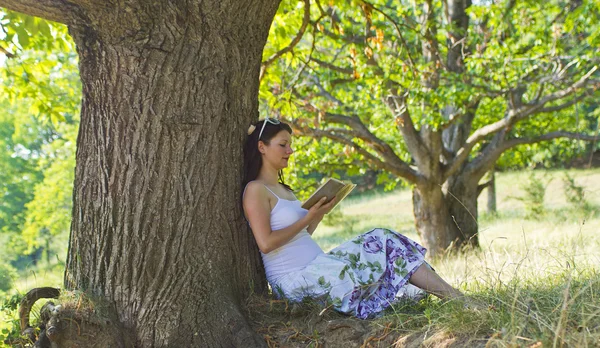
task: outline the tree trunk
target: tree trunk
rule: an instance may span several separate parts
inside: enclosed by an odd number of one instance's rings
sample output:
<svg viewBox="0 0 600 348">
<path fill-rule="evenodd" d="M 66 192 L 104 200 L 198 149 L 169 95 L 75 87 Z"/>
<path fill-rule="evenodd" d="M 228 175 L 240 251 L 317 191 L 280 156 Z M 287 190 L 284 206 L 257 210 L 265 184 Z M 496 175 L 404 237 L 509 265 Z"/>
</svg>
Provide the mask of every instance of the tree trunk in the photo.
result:
<svg viewBox="0 0 600 348">
<path fill-rule="evenodd" d="M 455 242 L 455 249 L 466 247 L 479 247 L 478 232 L 478 204 L 477 200 L 478 196 L 478 179 L 473 178 L 465 174 L 459 176 L 450 178 L 446 184 L 444 192 L 449 209 L 449 213 L 452 223 L 458 232 Z"/>
<path fill-rule="evenodd" d="M 472 180 L 466 183 L 462 181 L 448 181 L 443 188 L 438 185 L 426 185 L 416 186 L 413 192 L 413 206 L 417 231 L 421 238 L 422 242 L 432 257 L 439 257 L 448 251 L 459 250 L 465 246 L 478 247 L 477 204 L 477 185 L 472 186 Z"/>
<path fill-rule="evenodd" d="M 442 191 L 440 187 L 435 185 L 416 186 L 413 190 L 413 206 L 416 228 L 424 247 L 427 248 L 430 256 L 435 257 L 443 255 L 446 249 L 456 237 L 457 233 L 449 218 L 447 205 Z"/>
<path fill-rule="evenodd" d="M 136 347 L 171 347 L 264 346 L 264 342 L 250 329 L 240 310 L 241 301 L 252 291 L 265 291 L 266 284 L 258 250 L 243 217 L 241 208 L 242 146 L 249 123 L 257 118 L 258 77 L 262 52 L 278 2 L 265 0 L 252 2 L 205 2 L 189 5 L 146 4 L 142 7 L 122 13 L 124 17 L 92 14 L 89 23 L 69 26 L 78 49 L 83 90 L 82 110 L 77 152 L 72 225 L 65 280 L 66 288 L 86 290 L 114 301 L 121 322 L 136 333 Z M 158 12 L 150 6 L 162 6 Z M 114 22 L 102 23 L 108 17 Z"/>
<path fill-rule="evenodd" d="M 493 168 L 490 172 L 490 181 L 489 185 L 487 189 L 487 210 L 489 214 L 494 214 L 497 212 L 496 203 L 496 197 L 495 176 L 495 171 Z"/>
</svg>

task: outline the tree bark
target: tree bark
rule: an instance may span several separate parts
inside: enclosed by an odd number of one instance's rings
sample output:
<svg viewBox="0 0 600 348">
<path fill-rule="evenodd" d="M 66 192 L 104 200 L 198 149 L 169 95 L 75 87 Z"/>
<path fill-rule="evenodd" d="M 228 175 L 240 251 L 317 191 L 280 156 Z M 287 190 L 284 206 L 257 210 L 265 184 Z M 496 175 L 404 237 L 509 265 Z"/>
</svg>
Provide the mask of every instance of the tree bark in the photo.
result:
<svg viewBox="0 0 600 348">
<path fill-rule="evenodd" d="M 478 183 L 479 179 L 464 174 L 459 177 L 451 177 L 444 186 L 445 187 L 444 194 L 449 207 L 449 213 L 452 224 L 458 233 L 455 236 L 455 243 L 457 248 L 462 247 L 479 247 L 478 232 Z"/>
<path fill-rule="evenodd" d="M 437 257 L 443 255 L 450 243 L 456 239 L 457 234 L 448 213 L 448 208 L 441 188 L 433 185 L 420 185 L 413 188 L 413 207 L 415 218 L 416 229 L 419 234 L 421 241 L 431 257 Z"/>
<path fill-rule="evenodd" d="M 86 290 L 114 302 L 121 322 L 136 333 L 136 347 L 242 347 L 264 346 L 264 342 L 250 329 L 240 310 L 241 302 L 251 291 L 265 291 L 266 285 L 258 250 L 241 212 L 242 147 L 248 126 L 258 115 L 258 78 L 262 52 L 279 0 L 247 1 L 234 0 L 180 3 L 145 1 L 100 5 L 99 9 L 85 8 L 86 21 L 73 21 L 69 28 L 79 52 L 83 96 L 76 165 L 72 223 L 65 281 L 66 288 Z"/>
<path fill-rule="evenodd" d="M 495 169 L 490 170 L 490 181 L 489 185 L 487 189 L 487 210 L 489 214 L 494 214 L 497 212 L 496 205 L 496 197 L 495 176 Z"/>
<path fill-rule="evenodd" d="M 439 257 L 449 251 L 459 250 L 464 247 L 478 247 L 477 202 L 477 180 L 471 177 L 466 181 L 461 178 L 451 178 L 443 185 L 417 185 L 413 191 L 413 206 L 417 231 L 421 237 L 421 241 L 428 250 L 430 256 Z"/>
</svg>

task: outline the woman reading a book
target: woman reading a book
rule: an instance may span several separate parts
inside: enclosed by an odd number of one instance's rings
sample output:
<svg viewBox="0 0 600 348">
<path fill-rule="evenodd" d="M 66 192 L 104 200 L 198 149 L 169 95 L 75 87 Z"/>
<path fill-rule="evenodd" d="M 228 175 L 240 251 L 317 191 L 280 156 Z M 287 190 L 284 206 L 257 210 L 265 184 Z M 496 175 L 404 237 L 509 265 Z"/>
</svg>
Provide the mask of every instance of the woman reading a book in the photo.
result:
<svg viewBox="0 0 600 348">
<path fill-rule="evenodd" d="M 289 186 L 284 183 L 282 169 L 286 168 L 292 153 L 292 131 L 289 125 L 269 118 L 252 125 L 248 131 L 249 136 L 244 147 L 245 169 L 243 208 L 262 256 L 267 278 L 276 296 L 284 297 L 292 301 L 300 301 L 304 298 L 326 299 L 337 310 L 363 319 L 376 316 L 401 296 L 417 298 L 424 294 L 423 290 L 446 300 L 464 296 L 435 273 L 424 260 L 426 250 L 417 243 L 398 233 L 384 228 L 377 228 L 354 238 L 325 254 L 311 236 L 323 218 L 336 204 L 335 198 L 329 202 L 324 198 L 308 209 L 303 209 Z"/>
</svg>

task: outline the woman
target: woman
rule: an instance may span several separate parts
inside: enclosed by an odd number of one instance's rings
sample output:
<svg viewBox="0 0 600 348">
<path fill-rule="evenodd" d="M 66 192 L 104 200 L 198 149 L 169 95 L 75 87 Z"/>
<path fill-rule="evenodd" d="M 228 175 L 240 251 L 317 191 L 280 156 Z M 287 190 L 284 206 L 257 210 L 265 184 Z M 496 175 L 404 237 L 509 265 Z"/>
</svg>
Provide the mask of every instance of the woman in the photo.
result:
<svg viewBox="0 0 600 348">
<path fill-rule="evenodd" d="M 364 319 L 374 317 L 396 300 L 399 294 L 406 294 L 426 291 L 444 299 L 462 297 L 463 295 L 440 278 L 424 261 L 425 249 L 415 242 L 393 231 L 378 228 L 359 236 L 327 253 L 323 252 L 311 236 L 324 216 L 333 208 L 336 200 L 326 203 L 323 199 L 308 210 L 303 209 L 290 188 L 283 180 L 282 169 L 287 167 L 289 159 L 292 154 L 292 131 L 289 125 L 269 118 L 252 125 L 248 131 L 249 136 L 245 145 L 245 173 L 243 203 L 244 212 L 262 255 L 267 278 L 276 296 L 284 297 L 292 301 L 300 301 L 306 297 L 328 300 L 336 310 Z M 418 292 L 409 291 L 419 287 Z"/>
</svg>

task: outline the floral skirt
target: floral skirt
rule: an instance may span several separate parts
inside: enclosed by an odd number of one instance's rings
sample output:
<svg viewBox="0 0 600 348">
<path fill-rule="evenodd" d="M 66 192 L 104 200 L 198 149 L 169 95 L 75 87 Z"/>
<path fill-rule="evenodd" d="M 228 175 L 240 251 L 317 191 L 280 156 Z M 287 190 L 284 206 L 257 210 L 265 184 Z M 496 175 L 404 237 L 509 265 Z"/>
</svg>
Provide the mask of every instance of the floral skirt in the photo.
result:
<svg viewBox="0 0 600 348">
<path fill-rule="evenodd" d="M 326 253 L 319 255 L 303 269 L 285 275 L 277 280 L 276 284 L 271 284 L 275 294 L 295 302 L 300 301 L 307 297 L 317 299 L 326 299 L 336 310 L 364 319 L 374 317 L 403 295 L 409 297 L 422 297 L 424 292 L 408 283 L 410 277 L 424 261 L 425 249 L 417 243 L 398 233 L 387 229 L 377 228 L 355 238 Z"/>
</svg>

